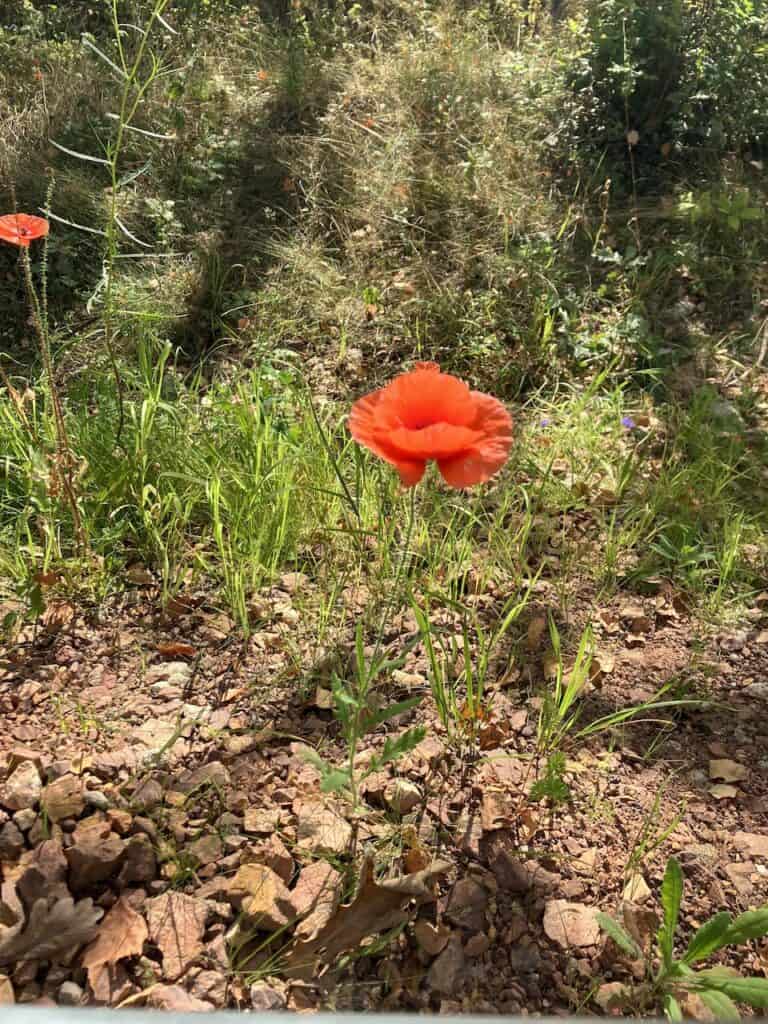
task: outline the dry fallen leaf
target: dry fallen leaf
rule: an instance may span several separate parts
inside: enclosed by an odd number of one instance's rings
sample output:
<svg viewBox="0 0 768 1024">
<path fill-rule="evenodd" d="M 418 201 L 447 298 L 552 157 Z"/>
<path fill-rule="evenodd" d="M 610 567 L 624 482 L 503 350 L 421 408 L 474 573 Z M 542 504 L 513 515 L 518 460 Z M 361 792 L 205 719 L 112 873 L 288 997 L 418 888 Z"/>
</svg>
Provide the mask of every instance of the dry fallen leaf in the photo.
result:
<svg viewBox="0 0 768 1024">
<path fill-rule="evenodd" d="M 295 944 L 286 961 L 286 973 L 295 977 L 308 978 L 317 976 L 318 965 L 330 965 L 345 951 L 357 949 L 366 938 L 390 929 L 405 922 L 409 918 L 408 907 L 413 901 L 417 904 L 434 901 L 435 895 L 432 887 L 435 880 L 446 873 L 450 867 L 449 861 L 437 861 L 424 871 L 379 883 L 375 882 L 373 860 L 370 856 L 363 862 L 357 894 L 352 903 L 341 907 L 313 939 Z"/>
<path fill-rule="evenodd" d="M 294 803 L 293 810 L 298 819 L 297 834 L 297 848 L 309 850 L 318 855 L 336 855 L 345 853 L 351 840 L 352 830 L 348 822 L 332 809 L 319 801 L 301 800 Z"/>
<path fill-rule="evenodd" d="M 728 758 L 712 759 L 709 762 L 709 775 L 712 780 L 719 780 L 728 783 L 740 782 L 746 779 L 749 773 L 746 767 Z"/>
<path fill-rule="evenodd" d="M 90 979 L 95 969 L 105 964 L 113 964 L 120 960 L 142 953 L 144 943 L 148 936 L 148 929 L 143 917 L 134 910 L 124 898 L 120 898 L 109 911 L 101 923 L 96 938 L 86 950 L 82 958 L 82 966 L 87 969 Z"/>
<path fill-rule="evenodd" d="M 547 625 L 547 621 L 545 617 L 541 615 L 533 618 L 529 624 L 526 639 L 526 648 L 530 651 L 537 649 Z"/>
<path fill-rule="evenodd" d="M 87 898 L 76 903 L 70 895 L 50 901 L 44 897 L 37 899 L 32 905 L 26 920 L 19 918 L 16 924 L 7 929 L 0 930 L 0 965 L 32 960 L 41 961 L 65 958 L 94 936 L 97 924 L 104 912 L 93 904 L 93 899 Z"/>
<path fill-rule="evenodd" d="M 295 910 L 291 898 L 291 894 L 279 876 L 270 868 L 263 864 L 249 863 L 241 866 L 229 886 L 229 894 L 234 902 L 259 930 L 273 931 L 286 927 L 295 916 Z"/>
<path fill-rule="evenodd" d="M 202 940 L 208 910 L 203 900 L 173 891 L 161 895 L 147 902 L 147 919 L 150 937 L 163 954 L 163 976 L 172 981 L 182 975 L 204 948 Z"/>
<path fill-rule="evenodd" d="M 329 922 L 341 899 L 342 875 L 325 861 L 320 860 L 310 864 L 302 869 L 295 887 L 291 892 L 292 902 L 297 915 L 307 915 L 298 924 L 294 933 L 297 938 L 311 938 Z"/>
<path fill-rule="evenodd" d="M 46 632 L 51 633 L 58 633 L 72 622 L 75 615 L 75 607 L 71 602 L 63 600 L 48 603 L 46 607 L 41 619 L 42 624 Z"/>
<path fill-rule="evenodd" d="M 735 786 L 728 784 L 715 784 L 709 788 L 709 792 L 716 800 L 729 799 L 733 799 L 740 795 L 740 790 Z"/>
<path fill-rule="evenodd" d="M 161 643 L 157 645 L 157 651 L 161 656 L 169 658 L 193 658 L 196 653 L 196 649 L 193 645 L 179 641 L 170 641 L 172 642 Z"/>
</svg>

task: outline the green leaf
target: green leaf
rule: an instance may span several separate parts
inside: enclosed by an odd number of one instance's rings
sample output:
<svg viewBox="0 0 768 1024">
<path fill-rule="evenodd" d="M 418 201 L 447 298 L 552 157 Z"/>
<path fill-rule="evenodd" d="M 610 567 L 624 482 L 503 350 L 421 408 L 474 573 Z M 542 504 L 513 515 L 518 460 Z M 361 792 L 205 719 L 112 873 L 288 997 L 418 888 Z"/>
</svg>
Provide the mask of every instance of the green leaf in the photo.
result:
<svg viewBox="0 0 768 1024">
<path fill-rule="evenodd" d="M 675 1023 L 684 1021 L 683 1014 L 680 1006 L 676 999 L 671 995 L 666 995 L 664 999 L 664 1012 L 668 1020 Z"/>
<path fill-rule="evenodd" d="M 703 959 L 727 943 L 727 939 L 723 939 L 728 931 L 731 920 L 730 913 L 722 912 L 717 914 L 699 928 L 692 938 L 682 959 L 684 963 L 691 964 Z"/>
<path fill-rule="evenodd" d="M 413 750 L 424 738 L 426 731 L 425 727 L 419 726 L 405 731 L 394 739 L 388 737 L 385 741 L 379 760 L 380 764 L 390 763 Z"/>
<path fill-rule="evenodd" d="M 599 911 L 595 916 L 597 921 L 601 928 L 615 943 L 619 948 L 629 955 L 638 959 L 642 957 L 642 952 L 637 944 L 634 940 L 616 920 L 610 916 Z"/>
<path fill-rule="evenodd" d="M 339 678 L 334 675 L 331 681 L 331 685 L 334 702 L 334 712 L 337 719 L 343 723 L 349 722 L 352 717 L 359 709 L 359 703 L 355 696 Z"/>
<path fill-rule="evenodd" d="M 125 71 L 113 62 L 95 43 L 88 35 L 83 34 L 82 39 L 82 43 L 104 61 L 106 65 L 116 72 L 121 78 L 125 79 L 128 77 Z"/>
<path fill-rule="evenodd" d="M 661 899 L 664 912 L 664 922 L 658 934 L 658 941 L 662 955 L 665 968 L 669 969 L 672 963 L 674 941 L 674 937 L 677 926 L 683 889 L 683 877 L 679 863 L 675 858 L 670 857 L 667 864 L 661 891 Z"/>
<path fill-rule="evenodd" d="M 375 713 L 365 720 L 365 731 L 368 732 L 380 724 L 387 721 L 400 714 L 412 709 L 421 703 L 421 697 L 414 697 L 389 706 Z"/>
<path fill-rule="evenodd" d="M 741 978 L 724 976 L 715 970 L 699 972 L 696 976 L 699 986 L 722 993 L 738 1002 L 742 1002 L 757 1008 L 768 1008 L 768 979 L 755 977 Z"/>
<path fill-rule="evenodd" d="M 49 139 L 49 141 L 54 147 L 71 156 L 84 161 L 96 163 L 104 165 L 108 165 L 109 161 L 103 158 L 97 157 L 70 149 L 58 143 L 54 139 Z"/>
<path fill-rule="evenodd" d="M 768 934 L 768 906 L 754 911 L 749 911 L 738 916 L 730 926 L 724 938 L 723 945 L 736 945 L 754 939 L 760 938 Z"/>
<path fill-rule="evenodd" d="M 303 746 L 298 752 L 300 757 L 307 763 L 314 767 L 323 775 L 327 774 L 334 770 L 332 765 L 326 761 L 312 748 L 308 746 Z"/>
<path fill-rule="evenodd" d="M 327 793 L 344 791 L 350 789 L 350 781 L 348 773 L 337 769 L 333 769 L 322 775 L 320 788 L 322 792 Z"/>
<path fill-rule="evenodd" d="M 741 1015 L 737 1007 L 731 999 L 725 993 L 706 989 L 702 989 L 698 993 L 703 1003 L 714 1015 L 716 1021 L 741 1021 Z"/>
</svg>

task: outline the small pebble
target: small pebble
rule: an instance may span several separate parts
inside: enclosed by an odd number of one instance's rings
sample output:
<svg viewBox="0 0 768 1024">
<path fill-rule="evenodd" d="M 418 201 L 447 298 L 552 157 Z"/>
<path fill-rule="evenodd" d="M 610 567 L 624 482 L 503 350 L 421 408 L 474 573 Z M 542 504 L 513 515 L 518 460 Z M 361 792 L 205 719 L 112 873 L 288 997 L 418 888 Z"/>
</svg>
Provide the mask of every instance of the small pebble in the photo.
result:
<svg viewBox="0 0 768 1024">
<path fill-rule="evenodd" d="M 84 996 L 83 989 L 73 981 L 65 981 L 59 989 L 58 996 L 58 1001 L 60 1005 L 67 1006 L 79 1006 Z"/>
<path fill-rule="evenodd" d="M 83 798 L 86 804 L 100 810 L 105 811 L 110 807 L 110 803 L 105 794 L 99 791 L 91 790 L 85 790 L 83 793 Z"/>
</svg>

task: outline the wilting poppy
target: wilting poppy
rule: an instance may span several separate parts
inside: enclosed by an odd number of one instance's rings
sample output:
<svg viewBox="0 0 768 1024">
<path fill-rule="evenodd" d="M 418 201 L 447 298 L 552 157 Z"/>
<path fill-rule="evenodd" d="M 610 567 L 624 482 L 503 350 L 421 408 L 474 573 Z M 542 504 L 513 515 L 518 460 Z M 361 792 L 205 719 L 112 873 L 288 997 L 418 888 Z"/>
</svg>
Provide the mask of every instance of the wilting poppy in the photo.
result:
<svg viewBox="0 0 768 1024">
<path fill-rule="evenodd" d="M 47 235 L 49 231 L 49 222 L 44 218 L 23 214 L 8 214 L 0 217 L 0 240 L 22 247 L 28 247 L 31 241 Z"/>
<path fill-rule="evenodd" d="M 366 395 L 354 403 L 348 425 L 354 439 L 395 467 L 404 486 L 413 486 L 421 480 L 429 460 L 435 460 L 443 477 L 451 487 L 463 488 L 486 481 L 498 471 L 507 459 L 512 440 L 512 420 L 502 403 L 492 396 L 474 391 L 456 377 L 443 373 L 436 363 L 417 363 L 413 371 L 399 375 L 384 388 Z"/>
</svg>

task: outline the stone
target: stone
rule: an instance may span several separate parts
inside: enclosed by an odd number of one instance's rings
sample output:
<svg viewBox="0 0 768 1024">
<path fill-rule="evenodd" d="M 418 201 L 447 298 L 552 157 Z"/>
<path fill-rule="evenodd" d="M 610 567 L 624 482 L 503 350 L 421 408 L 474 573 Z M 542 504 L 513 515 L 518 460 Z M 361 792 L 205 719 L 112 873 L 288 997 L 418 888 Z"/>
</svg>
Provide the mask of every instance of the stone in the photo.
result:
<svg viewBox="0 0 768 1024">
<path fill-rule="evenodd" d="M 141 782 L 134 791 L 131 797 L 131 803 L 137 810 L 146 812 L 154 809 L 163 802 L 163 788 L 157 780 L 152 778 L 148 778 Z"/>
<path fill-rule="evenodd" d="M 110 800 L 103 792 L 96 790 L 85 790 L 83 793 L 83 799 L 86 805 L 93 807 L 98 810 L 107 811 L 110 807 Z"/>
<path fill-rule="evenodd" d="M 413 930 L 414 937 L 419 948 L 429 956 L 437 956 L 445 947 L 452 933 L 450 929 L 444 924 L 435 925 L 425 919 L 418 919 L 415 923 Z"/>
<path fill-rule="evenodd" d="M 220 972 L 211 970 L 201 970 L 190 977 L 189 991 L 196 998 L 210 1002 L 218 1006 L 223 1006 L 226 1000 L 228 984 L 226 975 Z"/>
<path fill-rule="evenodd" d="M 421 791 L 416 784 L 405 779 L 397 778 L 390 780 L 384 789 L 384 798 L 388 807 L 397 814 L 402 815 L 408 814 L 421 804 L 423 799 Z"/>
<path fill-rule="evenodd" d="M 427 974 L 427 985 L 435 993 L 446 996 L 456 996 L 464 979 L 466 968 L 465 956 L 460 937 L 453 934 L 443 950 L 432 964 Z"/>
<path fill-rule="evenodd" d="M 41 987 L 39 983 L 33 981 L 22 986 L 17 993 L 17 1000 L 18 1004 L 35 1003 L 39 1005 L 41 997 Z"/>
<path fill-rule="evenodd" d="M 151 819 L 141 816 L 136 816 L 132 821 L 133 832 L 142 833 L 148 836 L 154 842 L 158 841 L 159 835 L 156 824 Z"/>
<path fill-rule="evenodd" d="M 480 884 L 472 878 L 462 878 L 456 882 L 449 895 L 445 912 L 445 918 L 451 923 L 473 931 L 482 931 L 485 926 L 485 910 L 487 906 L 488 896 L 487 890 Z"/>
<path fill-rule="evenodd" d="M 273 834 L 268 840 L 249 849 L 244 856 L 244 862 L 250 862 L 261 863 L 272 869 L 285 884 L 289 884 L 295 869 L 295 864 L 289 852 L 278 835 Z"/>
<path fill-rule="evenodd" d="M 0 1006 L 7 1005 L 13 1005 L 15 1002 L 14 991 L 12 983 L 7 974 L 0 972 Z"/>
<path fill-rule="evenodd" d="M 157 1009 L 179 1013 L 213 1012 L 214 1008 L 213 1004 L 197 998 L 188 992 L 180 985 L 161 985 L 150 988 L 148 1000 L 149 1004 Z"/>
<path fill-rule="evenodd" d="M 184 772 L 174 784 L 174 788 L 180 792 L 187 794 L 205 785 L 211 786 L 219 790 L 227 789 L 231 784 L 231 778 L 229 770 L 219 761 L 212 761 L 193 770 Z"/>
<path fill-rule="evenodd" d="M 755 857 L 768 859 L 768 835 L 757 834 L 738 831 L 732 836 L 732 842 L 736 847 L 750 856 Z"/>
<path fill-rule="evenodd" d="M 258 1012 L 278 1011 L 285 1010 L 287 1003 L 286 994 L 264 981 L 257 981 L 251 985 L 250 990 L 251 1006 Z"/>
<path fill-rule="evenodd" d="M 60 987 L 58 993 L 58 1004 L 64 1006 L 78 1006 L 84 1001 L 84 990 L 72 980 L 63 983 Z"/>
<path fill-rule="evenodd" d="M 244 812 L 243 828 L 246 833 L 259 835 L 260 834 L 268 835 L 273 833 L 278 826 L 282 816 L 281 808 L 271 808 L 249 807 Z"/>
<path fill-rule="evenodd" d="M 544 931 L 549 938 L 563 949 L 578 948 L 596 945 L 600 938 L 600 929 L 593 908 L 581 904 L 555 899 L 546 903 L 543 923 Z"/>
<path fill-rule="evenodd" d="M 142 884 L 152 881 L 155 877 L 157 870 L 157 865 L 155 851 L 151 840 L 145 834 L 137 834 L 129 838 L 126 842 L 123 862 L 117 881 L 118 887 L 122 888 L 131 884 Z"/>
<path fill-rule="evenodd" d="M 31 761 L 23 761 L 13 771 L 0 790 L 0 804 L 13 811 L 21 810 L 34 807 L 38 804 L 42 790 L 42 784 L 39 772 L 35 763 Z"/>
<path fill-rule="evenodd" d="M 24 836 L 14 821 L 8 821 L 0 829 L 0 861 L 12 861 L 17 859 L 21 854 L 25 847 Z"/>
<path fill-rule="evenodd" d="M 114 1006 L 121 1002 L 137 991 L 124 965 L 120 962 L 102 964 L 88 970 L 88 983 L 93 1002 L 102 1005 Z"/>
<path fill-rule="evenodd" d="M 579 851 L 571 862 L 571 867 L 577 874 L 589 877 L 593 877 L 596 872 L 598 852 L 596 848 L 590 847 Z"/>
<path fill-rule="evenodd" d="M 145 682 L 152 689 L 158 682 L 164 682 L 171 686 L 178 686 L 183 690 L 188 684 L 192 677 L 192 667 L 188 662 L 172 661 L 152 665 L 146 672 Z"/>
<path fill-rule="evenodd" d="M 200 865 L 205 865 L 213 863 L 220 859 L 223 851 L 222 842 L 218 835 L 212 834 L 201 837 L 189 845 L 188 852 Z"/>
<path fill-rule="evenodd" d="M 56 823 L 69 818 L 78 818 L 85 808 L 85 802 L 83 798 L 83 781 L 76 776 L 71 774 L 66 774 L 47 785 L 43 791 L 41 799 L 41 803 L 49 821 Z"/>
<path fill-rule="evenodd" d="M 38 816 L 36 811 L 30 807 L 25 809 L 15 812 L 13 816 L 13 821 L 22 832 L 27 832 L 32 828 L 36 821 Z"/>
<path fill-rule="evenodd" d="M 476 958 L 481 956 L 489 950 L 490 946 L 490 941 L 487 935 L 483 933 L 479 933 L 470 937 L 467 941 L 464 947 L 465 956 L 469 958 Z"/>
<path fill-rule="evenodd" d="M 290 892 L 279 877 L 270 868 L 260 864 L 246 864 L 241 866 L 229 886 L 230 897 L 258 930 L 273 931 L 287 926 L 296 916 Z"/>
<path fill-rule="evenodd" d="M 112 877 L 120 866 L 125 854 L 125 842 L 118 837 L 110 834 L 105 838 L 101 839 L 96 836 L 84 839 L 67 849 L 65 855 L 70 868 L 69 883 L 73 891 L 77 892 L 85 890 Z"/>
<path fill-rule="evenodd" d="M 622 898 L 625 902 L 637 904 L 645 903 L 650 897 L 652 893 L 643 876 L 639 873 L 632 876 L 627 882 L 623 891 Z"/>
</svg>

